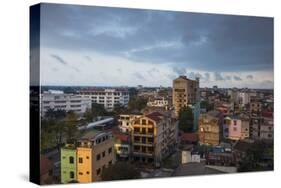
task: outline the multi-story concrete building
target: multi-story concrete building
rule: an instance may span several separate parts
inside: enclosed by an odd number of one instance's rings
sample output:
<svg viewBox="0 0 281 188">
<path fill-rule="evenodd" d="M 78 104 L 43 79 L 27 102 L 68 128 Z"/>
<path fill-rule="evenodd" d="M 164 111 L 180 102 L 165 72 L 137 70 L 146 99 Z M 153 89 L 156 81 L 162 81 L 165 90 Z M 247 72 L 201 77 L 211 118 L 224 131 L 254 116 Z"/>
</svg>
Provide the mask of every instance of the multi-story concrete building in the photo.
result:
<svg viewBox="0 0 281 188">
<path fill-rule="evenodd" d="M 176 114 L 178 114 L 181 108 L 189 105 L 193 105 L 199 102 L 200 102 L 199 80 L 199 78 L 196 79 L 198 80 L 193 80 L 189 79 L 185 76 L 180 76 L 180 77 L 174 80 L 173 81 L 173 104 Z"/>
<path fill-rule="evenodd" d="M 106 110 L 110 111 L 114 109 L 115 105 L 127 106 L 129 101 L 129 94 L 128 89 L 124 88 L 107 89 L 99 88 L 93 88 L 91 89 L 85 89 L 80 91 L 79 93 L 83 96 L 85 96 L 91 98 L 92 103 L 95 103 L 103 105 Z"/>
<path fill-rule="evenodd" d="M 50 109 L 55 110 L 63 110 L 67 112 L 69 111 L 73 111 L 76 113 L 80 114 L 85 113 L 87 109 L 91 109 L 91 101 L 89 97 L 82 96 L 75 94 L 54 93 L 50 92 L 46 92 L 41 94 L 41 115 L 44 116 L 46 112 Z"/>
<path fill-rule="evenodd" d="M 163 159 L 174 150 L 177 143 L 177 123 L 170 115 L 158 112 L 154 112 L 149 114 L 141 116 L 141 117 L 134 120 L 131 126 L 132 126 L 131 137 L 132 153 L 134 161 L 143 162 L 152 164 L 156 166 L 160 166 Z"/>
<path fill-rule="evenodd" d="M 226 117 L 225 119 L 224 117 L 223 132 L 224 137 L 233 140 L 242 140 L 249 137 L 249 119 L 236 117 Z"/>
<path fill-rule="evenodd" d="M 242 106 L 245 106 L 249 104 L 251 100 L 251 98 L 256 96 L 256 93 L 248 91 L 241 91 L 240 93 L 239 91 L 239 96 L 240 100 L 239 100 Z"/>
<path fill-rule="evenodd" d="M 273 136 L 274 128 L 273 120 L 272 118 L 262 117 L 255 117 L 251 119 L 251 138 L 257 140 L 273 140 Z"/>
<path fill-rule="evenodd" d="M 114 140 L 111 132 L 89 131 L 79 140 L 77 146 L 71 145 L 67 145 L 61 149 L 61 183 L 67 183 L 73 181 L 86 182 L 101 181 L 101 174 L 104 169 L 110 165 L 115 163 L 114 144 Z"/>
<path fill-rule="evenodd" d="M 239 104 L 240 99 L 239 96 L 239 92 L 237 88 L 233 88 L 228 90 L 228 94 L 230 97 L 230 101 L 235 104 Z"/>
<path fill-rule="evenodd" d="M 141 117 L 141 114 L 121 114 L 119 117 L 118 121 L 119 123 L 119 128 L 121 132 L 125 133 L 129 133 L 130 131 L 131 123 L 132 123 L 134 119 Z"/>
<path fill-rule="evenodd" d="M 77 169 L 77 180 L 79 181 L 86 182 L 101 181 L 101 174 L 104 169 L 110 165 L 115 163 L 114 144 L 114 140 L 111 132 L 90 131 L 83 136 L 79 141 L 79 146 L 77 149 L 77 154 L 78 154 L 77 158 L 78 162 Z"/>
<path fill-rule="evenodd" d="M 61 183 L 68 183 L 72 181 L 77 180 L 77 174 L 76 155 L 76 149 L 74 145 L 66 145 L 65 147 L 61 148 L 61 155 L 60 153 L 61 159 Z"/>
<path fill-rule="evenodd" d="M 255 99 L 251 99 L 250 104 L 250 111 L 251 117 L 257 117 L 261 115 L 262 109 L 262 103 L 259 99 L 253 98 Z"/>
<path fill-rule="evenodd" d="M 219 145 L 220 137 L 220 121 L 218 117 L 208 114 L 201 114 L 199 120 L 199 142 L 200 144 L 215 145 Z"/>
</svg>

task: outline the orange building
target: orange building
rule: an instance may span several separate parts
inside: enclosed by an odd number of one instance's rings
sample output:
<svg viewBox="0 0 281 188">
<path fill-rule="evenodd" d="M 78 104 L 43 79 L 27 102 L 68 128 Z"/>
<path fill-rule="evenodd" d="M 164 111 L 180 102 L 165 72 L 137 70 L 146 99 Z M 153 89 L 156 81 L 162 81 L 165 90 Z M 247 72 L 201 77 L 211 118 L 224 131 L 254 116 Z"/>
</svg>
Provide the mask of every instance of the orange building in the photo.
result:
<svg viewBox="0 0 281 188">
<path fill-rule="evenodd" d="M 86 145 L 81 145 L 81 147 L 77 147 L 77 181 L 83 183 L 90 182 L 94 181 L 92 179 L 92 151 L 91 146 L 86 143 L 84 144 Z"/>
</svg>

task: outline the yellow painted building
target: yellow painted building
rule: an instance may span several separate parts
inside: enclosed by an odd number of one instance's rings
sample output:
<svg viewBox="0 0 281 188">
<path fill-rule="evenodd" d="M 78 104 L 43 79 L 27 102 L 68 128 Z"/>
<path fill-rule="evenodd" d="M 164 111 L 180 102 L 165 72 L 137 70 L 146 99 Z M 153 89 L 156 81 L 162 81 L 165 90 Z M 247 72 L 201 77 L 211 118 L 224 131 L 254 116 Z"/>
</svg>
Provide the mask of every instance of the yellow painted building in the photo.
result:
<svg viewBox="0 0 281 188">
<path fill-rule="evenodd" d="M 92 149 L 86 145 L 85 147 L 77 147 L 77 181 L 79 181 L 81 183 L 91 182 L 95 180 L 92 179 Z"/>
</svg>

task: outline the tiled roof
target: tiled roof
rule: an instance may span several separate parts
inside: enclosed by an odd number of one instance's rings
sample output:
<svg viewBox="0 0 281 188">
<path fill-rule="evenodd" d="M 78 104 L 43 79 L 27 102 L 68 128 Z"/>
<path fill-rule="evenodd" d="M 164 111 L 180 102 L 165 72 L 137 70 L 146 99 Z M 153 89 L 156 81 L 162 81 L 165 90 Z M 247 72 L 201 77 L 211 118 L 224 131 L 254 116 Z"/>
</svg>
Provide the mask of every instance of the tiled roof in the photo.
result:
<svg viewBox="0 0 281 188">
<path fill-rule="evenodd" d="M 153 112 L 151 113 L 150 113 L 146 115 L 145 116 L 157 122 L 161 120 L 161 116 L 162 118 L 163 116 L 164 115 L 159 112 Z"/>
<path fill-rule="evenodd" d="M 181 136 L 180 136 L 182 141 L 187 141 L 194 142 L 198 141 L 198 137 L 197 133 L 187 133 L 181 132 Z"/>
</svg>

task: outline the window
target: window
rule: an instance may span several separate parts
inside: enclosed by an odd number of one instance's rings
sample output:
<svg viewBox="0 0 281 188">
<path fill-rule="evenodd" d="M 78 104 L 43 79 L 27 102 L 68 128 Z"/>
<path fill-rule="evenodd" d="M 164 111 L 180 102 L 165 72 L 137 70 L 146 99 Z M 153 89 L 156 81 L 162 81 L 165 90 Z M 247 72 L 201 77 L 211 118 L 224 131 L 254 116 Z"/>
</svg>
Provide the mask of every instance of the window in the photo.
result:
<svg viewBox="0 0 281 188">
<path fill-rule="evenodd" d="M 233 131 L 237 131 L 237 128 L 235 127 L 234 126 Z"/>
<path fill-rule="evenodd" d="M 101 171 L 100 167 L 99 169 L 96 170 L 97 175 L 100 175 Z"/>
<path fill-rule="evenodd" d="M 74 177 L 74 172 L 72 171 L 70 171 L 70 178 L 73 179 Z"/>
<path fill-rule="evenodd" d="M 79 172 L 79 175 L 83 175 L 83 173 L 81 172 Z"/>
<path fill-rule="evenodd" d="M 88 172 L 87 170 L 86 174 L 90 174 L 89 170 Z"/>
<path fill-rule="evenodd" d="M 102 157 L 105 157 L 105 151 L 102 152 Z"/>
<path fill-rule="evenodd" d="M 108 149 L 108 152 L 109 154 L 112 153 L 112 147 Z"/>
<path fill-rule="evenodd" d="M 234 125 L 237 125 L 237 121 L 235 119 L 234 121 Z"/>
<path fill-rule="evenodd" d="M 72 164 L 74 163 L 74 158 L 75 157 L 71 156 L 69 158 L 69 163 Z"/>
<path fill-rule="evenodd" d="M 86 156 L 86 159 L 89 159 L 89 156 Z"/>
<path fill-rule="evenodd" d="M 83 163 L 83 158 L 81 157 L 79 157 L 79 163 Z"/>
<path fill-rule="evenodd" d="M 110 160 L 108 164 L 111 165 L 112 163 L 112 159 L 111 162 Z"/>
<path fill-rule="evenodd" d="M 99 153 L 96 157 L 97 162 L 99 159 L 100 161 L 101 156 Z"/>
</svg>

